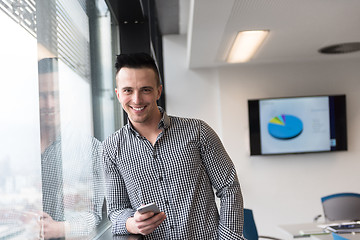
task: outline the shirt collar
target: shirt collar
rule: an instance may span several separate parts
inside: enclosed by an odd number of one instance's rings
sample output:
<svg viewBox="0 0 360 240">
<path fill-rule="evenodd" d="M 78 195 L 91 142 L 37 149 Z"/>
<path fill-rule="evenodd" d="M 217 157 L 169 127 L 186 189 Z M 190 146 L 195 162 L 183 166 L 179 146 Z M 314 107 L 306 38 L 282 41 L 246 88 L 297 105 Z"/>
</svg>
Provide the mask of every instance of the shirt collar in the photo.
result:
<svg viewBox="0 0 360 240">
<path fill-rule="evenodd" d="M 158 126 L 159 129 L 166 129 L 170 127 L 170 119 L 169 117 L 162 107 L 158 106 L 159 109 L 163 116 L 162 117 L 162 118 L 159 123 Z"/>
<path fill-rule="evenodd" d="M 162 115 L 162 117 L 158 125 L 158 129 L 166 129 L 170 127 L 170 119 L 166 112 L 165 111 L 162 107 L 158 106 L 158 108 L 160 112 Z M 132 131 L 136 133 L 136 135 L 140 135 L 139 134 L 134 128 L 129 119 L 127 119 L 127 124 Z"/>
</svg>

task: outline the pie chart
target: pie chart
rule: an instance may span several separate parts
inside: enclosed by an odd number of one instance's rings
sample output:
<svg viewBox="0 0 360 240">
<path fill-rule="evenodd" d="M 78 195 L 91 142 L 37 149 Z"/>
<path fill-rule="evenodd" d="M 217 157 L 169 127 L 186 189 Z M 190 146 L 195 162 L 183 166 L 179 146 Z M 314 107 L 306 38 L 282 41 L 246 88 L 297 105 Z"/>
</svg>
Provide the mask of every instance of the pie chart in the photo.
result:
<svg viewBox="0 0 360 240">
<path fill-rule="evenodd" d="M 292 139 L 298 136 L 302 133 L 303 129 L 303 123 L 298 117 L 290 115 L 282 114 L 281 115 L 274 117 L 269 121 L 268 126 L 268 131 L 271 136 L 277 139 L 286 140 Z"/>
</svg>

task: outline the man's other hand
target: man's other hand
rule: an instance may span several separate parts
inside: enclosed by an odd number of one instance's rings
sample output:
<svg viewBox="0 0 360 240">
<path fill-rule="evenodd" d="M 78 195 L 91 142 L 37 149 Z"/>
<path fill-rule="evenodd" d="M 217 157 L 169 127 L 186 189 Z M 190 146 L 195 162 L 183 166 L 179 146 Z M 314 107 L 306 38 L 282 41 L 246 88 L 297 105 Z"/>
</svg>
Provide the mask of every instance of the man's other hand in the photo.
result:
<svg viewBox="0 0 360 240">
<path fill-rule="evenodd" d="M 44 212 L 43 211 L 43 215 L 42 219 L 43 223 L 43 228 L 44 238 L 47 239 L 64 237 L 65 235 L 65 226 L 64 222 L 58 222 L 52 219 L 52 217 L 48 214 Z"/>
</svg>

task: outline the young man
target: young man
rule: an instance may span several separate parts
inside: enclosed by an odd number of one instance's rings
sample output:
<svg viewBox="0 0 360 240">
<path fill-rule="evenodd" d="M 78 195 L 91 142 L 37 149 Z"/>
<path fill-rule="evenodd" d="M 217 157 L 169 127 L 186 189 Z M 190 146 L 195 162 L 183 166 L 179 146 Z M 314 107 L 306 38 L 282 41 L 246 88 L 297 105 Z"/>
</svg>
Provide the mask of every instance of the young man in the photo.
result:
<svg viewBox="0 0 360 240">
<path fill-rule="evenodd" d="M 128 115 L 128 124 L 107 138 L 104 142 L 104 158 L 107 192 L 108 213 L 113 225 L 113 234 L 142 234 L 148 239 L 242 239 L 243 215 L 243 205 L 241 191 L 234 166 L 217 135 L 205 122 L 196 119 L 182 118 L 167 115 L 162 108 L 158 107 L 156 102 L 160 97 L 162 89 L 157 68 L 153 59 L 148 54 L 139 53 L 117 55 L 116 70 L 116 94 L 119 101 Z M 162 212 L 156 214 L 149 212 L 141 214 L 136 210 L 140 205 L 156 202 Z M 217 210 L 213 188 L 216 190 L 216 194 L 221 200 L 220 215 Z"/>
</svg>

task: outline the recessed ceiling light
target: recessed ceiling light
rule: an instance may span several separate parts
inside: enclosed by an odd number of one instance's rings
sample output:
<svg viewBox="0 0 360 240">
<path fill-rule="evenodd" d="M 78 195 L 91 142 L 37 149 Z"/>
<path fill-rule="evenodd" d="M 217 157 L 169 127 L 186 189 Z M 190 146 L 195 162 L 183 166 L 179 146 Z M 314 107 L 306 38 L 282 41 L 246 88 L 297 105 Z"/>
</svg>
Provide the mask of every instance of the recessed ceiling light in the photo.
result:
<svg viewBox="0 0 360 240">
<path fill-rule="evenodd" d="M 226 61 L 230 63 L 234 63 L 245 62 L 251 59 L 251 58 L 255 53 L 261 45 L 267 36 L 269 32 L 268 30 L 257 30 L 255 31 L 244 31 L 238 32 L 238 33 L 234 42 L 227 58 Z"/>
<path fill-rule="evenodd" d="M 360 51 L 360 42 L 352 42 L 348 43 L 345 43 L 337 44 L 325 47 L 320 49 L 319 52 L 325 54 L 338 54 L 349 53 L 353 52 Z"/>
</svg>

